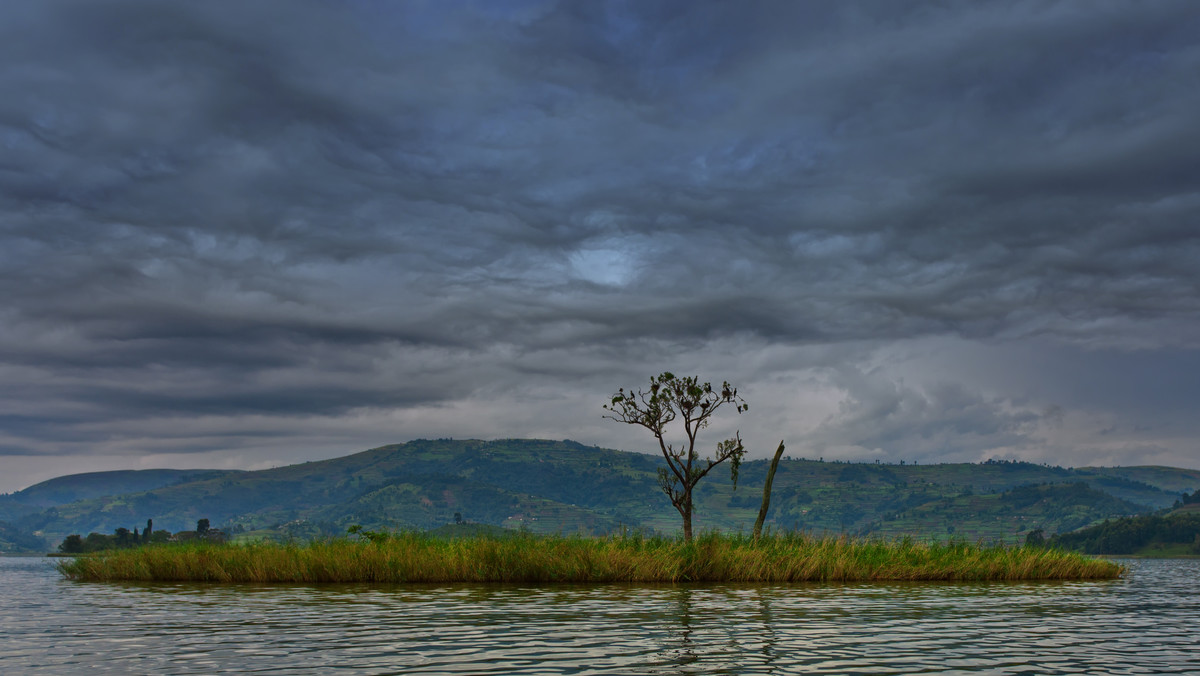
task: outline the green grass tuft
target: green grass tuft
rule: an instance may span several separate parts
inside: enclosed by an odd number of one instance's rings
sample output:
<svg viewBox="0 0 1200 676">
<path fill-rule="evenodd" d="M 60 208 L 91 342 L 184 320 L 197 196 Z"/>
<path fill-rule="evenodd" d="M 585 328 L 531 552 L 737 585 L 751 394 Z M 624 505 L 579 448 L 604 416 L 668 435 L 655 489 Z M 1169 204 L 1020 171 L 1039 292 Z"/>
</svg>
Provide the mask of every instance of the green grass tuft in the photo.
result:
<svg viewBox="0 0 1200 676">
<path fill-rule="evenodd" d="M 1119 577 L 1125 569 L 1114 563 L 1060 550 L 975 544 L 817 538 L 799 534 L 776 535 L 756 540 L 741 536 L 705 534 L 690 542 L 661 537 L 619 536 L 604 538 L 566 537 L 525 534 L 447 540 L 416 532 L 402 532 L 373 543 L 343 538 L 300 544 L 219 545 L 202 543 L 120 550 L 58 562 L 58 570 L 68 579 L 86 581 L 176 581 L 274 583 L 450 583 L 454 582 L 597 583 L 929 581 L 969 581 L 1111 579 Z"/>
</svg>

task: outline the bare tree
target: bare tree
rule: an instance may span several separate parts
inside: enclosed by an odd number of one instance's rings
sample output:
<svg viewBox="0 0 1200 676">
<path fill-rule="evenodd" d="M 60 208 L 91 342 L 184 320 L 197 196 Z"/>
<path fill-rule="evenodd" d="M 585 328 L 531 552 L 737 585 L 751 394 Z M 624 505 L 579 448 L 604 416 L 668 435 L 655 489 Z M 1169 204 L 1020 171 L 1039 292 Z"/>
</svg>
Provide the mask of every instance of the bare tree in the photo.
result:
<svg viewBox="0 0 1200 676">
<path fill-rule="evenodd" d="M 729 459 L 732 481 L 736 487 L 739 466 L 745 452 L 739 433 L 717 444 L 715 456 L 701 459 L 695 451 L 698 432 L 707 427 L 712 416 L 725 404 L 732 404 L 740 415 L 749 407 L 728 382 L 724 382 L 720 390 L 716 390 L 708 382 L 700 383 L 697 377 L 678 377 L 667 371 L 659 375 L 651 378 L 649 390 L 626 391 L 621 388 L 603 408 L 610 412 L 602 417 L 624 423 L 644 427 L 654 435 L 667 465 L 658 469 L 659 484 L 682 517 L 685 540 L 692 540 L 693 492 L 698 482 L 716 466 Z M 681 422 L 686 439 L 677 444 L 666 442 L 667 426 L 677 420 Z"/>
</svg>

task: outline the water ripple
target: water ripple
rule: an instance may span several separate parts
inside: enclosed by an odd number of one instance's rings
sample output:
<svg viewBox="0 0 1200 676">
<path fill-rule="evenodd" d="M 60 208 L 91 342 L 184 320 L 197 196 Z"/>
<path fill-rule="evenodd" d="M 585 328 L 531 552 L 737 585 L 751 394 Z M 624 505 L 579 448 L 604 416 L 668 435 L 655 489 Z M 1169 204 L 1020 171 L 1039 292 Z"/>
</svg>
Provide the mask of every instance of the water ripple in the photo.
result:
<svg viewBox="0 0 1200 676">
<path fill-rule="evenodd" d="M 1131 572 L 1124 581 L 1055 583 L 640 586 L 314 586 L 292 585 L 88 584 L 63 581 L 43 559 L 0 559 L 0 673 L 193 674 L 228 673 L 299 674 L 347 670 L 369 674 L 780 674 L 803 673 L 876 674 L 1171 674 L 1200 673 L 1200 654 L 1193 628 L 1200 625 L 1200 560 L 1128 561 Z"/>
</svg>

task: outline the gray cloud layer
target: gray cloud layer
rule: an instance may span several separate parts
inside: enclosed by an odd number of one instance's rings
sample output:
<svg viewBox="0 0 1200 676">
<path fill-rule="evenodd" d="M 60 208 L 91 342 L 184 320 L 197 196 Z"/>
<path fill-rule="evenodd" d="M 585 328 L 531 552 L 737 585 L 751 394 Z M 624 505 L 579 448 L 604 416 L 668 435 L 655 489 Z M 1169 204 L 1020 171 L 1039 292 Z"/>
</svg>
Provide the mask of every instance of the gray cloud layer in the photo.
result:
<svg viewBox="0 0 1200 676">
<path fill-rule="evenodd" d="M 0 375 L 0 451 L 11 468 L 0 490 L 12 490 L 81 456 L 159 464 L 284 462 L 419 436 L 553 436 L 637 449 L 644 440 L 597 420 L 603 395 L 664 368 L 738 381 L 755 405 L 750 440 L 765 447 L 786 435 L 800 454 L 940 460 L 1007 456 L 1066 463 L 1155 461 L 1195 465 L 1195 370 L 1200 339 L 1200 125 L 1200 18 L 1192 3 L 671 3 L 45 2 L 0 7 Z"/>
</svg>

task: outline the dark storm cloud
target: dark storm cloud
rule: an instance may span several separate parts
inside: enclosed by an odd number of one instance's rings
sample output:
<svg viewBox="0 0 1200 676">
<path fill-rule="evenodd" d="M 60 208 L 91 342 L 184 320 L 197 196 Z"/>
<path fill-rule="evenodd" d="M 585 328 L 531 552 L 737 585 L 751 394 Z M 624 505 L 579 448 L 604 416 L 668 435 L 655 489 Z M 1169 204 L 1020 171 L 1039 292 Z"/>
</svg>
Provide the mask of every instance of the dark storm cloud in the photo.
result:
<svg viewBox="0 0 1200 676">
<path fill-rule="evenodd" d="M 954 384 L 940 383 L 926 389 L 918 389 L 884 379 L 874 379 L 863 373 L 842 370 L 837 379 L 848 391 L 849 397 L 841 402 L 838 412 L 822 422 L 808 439 L 814 451 L 823 452 L 842 446 L 853 447 L 889 459 L 897 457 L 921 460 L 974 461 L 982 454 L 1024 443 L 1028 432 L 1042 417 L 1058 413 L 1053 411 L 1039 415 L 1028 410 L 1007 408 L 1005 402 L 991 399 Z"/>
<path fill-rule="evenodd" d="M 144 419 L 221 417 L 195 436 L 216 437 L 232 416 L 266 416 L 244 435 L 281 433 L 291 419 L 496 401 L 495 436 L 526 432 L 501 403 L 513 392 L 605 390 L 656 369 L 726 364 L 767 389 L 773 368 L 812 369 L 845 407 L 810 422 L 812 444 L 948 455 L 1027 445 L 1045 407 L 1029 384 L 1000 393 L 943 378 L 912 385 L 863 363 L 873 351 L 898 341 L 937 339 L 1050 345 L 1099 371 L 1106 355 L 1142 350 L 1160 367 L 1199 344 L 1200 166 L 1200 17 L 1190 2 L 975 3 L 200 3 L 51 1 L 0 8 L 0 372 L 6 383 L 0 444 L 11 453 L 82 452 L 103 421 L 107 440 L 149 426 Z M 801 350 L 791 357 L 726 359 L 728 351 L 774 349 Z M 566 407 L 560 417 L 590 416 L 596 411 Z"/>
</svg>

